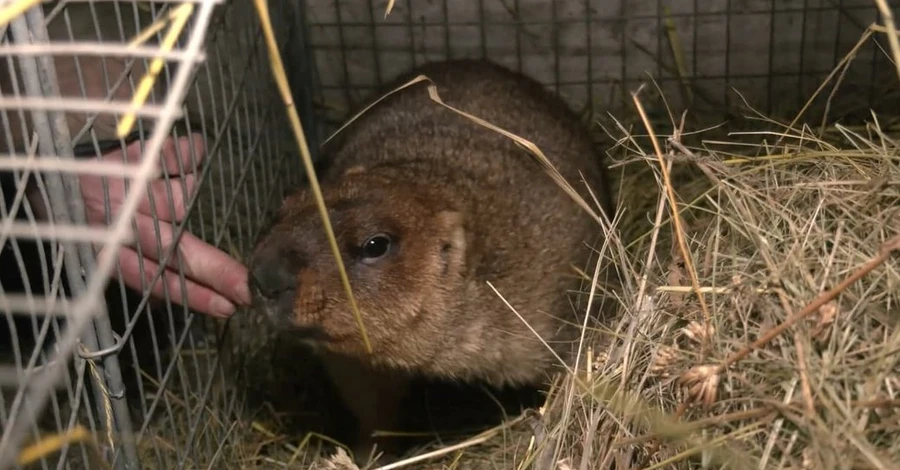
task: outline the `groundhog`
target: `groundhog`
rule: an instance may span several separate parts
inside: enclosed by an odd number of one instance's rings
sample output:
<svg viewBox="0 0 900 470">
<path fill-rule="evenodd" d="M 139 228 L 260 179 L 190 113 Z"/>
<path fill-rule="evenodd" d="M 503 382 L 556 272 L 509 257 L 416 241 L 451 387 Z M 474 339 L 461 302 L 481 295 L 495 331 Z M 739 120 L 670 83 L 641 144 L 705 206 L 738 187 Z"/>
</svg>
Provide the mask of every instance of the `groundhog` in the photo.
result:
<svg viewBox="0 0 900 470">
<path fill-rule="evenodd" d="M 423 376 L 502 387 L 543 383 L 558 359 L 567 358 L 579 333 L 577 315 L 566 294 L 580 285 L 574 266 L 582 267 L 602 229 L 599 223 L 549 176 L 534 157 L 508 137 L 480 125 L 430 99 L 428 80 L 386 96 L 323 146 L 324 166 L 318 173 L 328 213 L 371 347 L 368 354 L 348 300 L 311 190 L 304 188 L 286 196 L 272 226 L 258 243 L 250 259 L 250 282 L 255 304 L 273 320 L 318 349 L 335 386 L 360 423 L 356 452 L 369 452 L 373 429 L 389 431 L 397 422 L 396 410 L 411 376 Z M 455 60 L 426 64 L 396 79 L 377 94 L 378 99 L 418 75 L 428 76 L 444 102 L 536 144 L 585 201 L 610 215 L 610 195 L 601 156 L 582 121 L 562 100 L 533 79 L 482 60 Z"/>
</svg>

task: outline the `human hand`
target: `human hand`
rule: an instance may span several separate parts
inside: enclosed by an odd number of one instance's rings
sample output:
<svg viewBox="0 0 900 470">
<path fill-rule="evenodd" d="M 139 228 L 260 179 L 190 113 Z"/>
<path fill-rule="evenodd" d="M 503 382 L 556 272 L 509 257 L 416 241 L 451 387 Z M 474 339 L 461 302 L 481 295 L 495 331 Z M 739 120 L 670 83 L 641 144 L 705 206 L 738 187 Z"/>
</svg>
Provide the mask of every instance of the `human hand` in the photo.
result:
<svg viewBox="0 0 900 470">
<path fill-rule="evenodd" d="M 117 274 L 127 286 L 142 292 L 157 274 L 160 259 L 170 250 L 175 238 L 175 224 L 185 217 L 186 204 L 197 187 L 191 164 L 191 145 L 198 162 L 205 156 L 202 136 L 194 134 L 189 138 L 185 137 L 178 139 L 178 150 L 173 138 L 167 138 L 161 150 L 160 162 L 162 173 L 170 175 L 167 182 L 164 176 L 149 182 L 149 194 L 146 189 L 134 216 L 137 232 L 133 242 L 119 249 Z M 234 312 L 236 304 L 249 304 L 250 296 L 247 284 L 247 268 L 224 252 L 184 231 L 178 242 L 176 251 L 169 257 L 162 278 L 152 286 L 150 293 L 152 297 L 163 298 L 165 284 L 171 301 L 205 314 L 217 317 L 228 317 Z M 84 175 L 79 178 L 88 224 L 107 225 L 102 176 Z M 125 179 L 120 177 L 107 177 L 109 199 L 110 221 L 118 217 L 125 195 Z M 117 149 L 105 154 L 102 161 L 137 163 L 142 157 L 141 142 L 135 140 L 124 151 Z M 185 278 L 185 292 L 182 291 L 178 271 L 179 251 Z M 179 176 L 179 159 L 185 172 Z M 153 213 L 158 221 L 158 225 L 154 223 Z"/>
</svg>

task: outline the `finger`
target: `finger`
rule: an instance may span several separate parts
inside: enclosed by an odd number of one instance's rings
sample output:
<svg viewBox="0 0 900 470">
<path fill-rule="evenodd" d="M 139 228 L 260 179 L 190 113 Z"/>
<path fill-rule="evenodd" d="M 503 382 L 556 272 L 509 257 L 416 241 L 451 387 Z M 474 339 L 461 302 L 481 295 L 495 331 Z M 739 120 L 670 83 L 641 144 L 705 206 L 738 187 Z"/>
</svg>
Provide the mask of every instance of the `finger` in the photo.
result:
<svg viewBox="0 0 900 470">
<path fill-rule="evenodd" d="M 154 180 L 145 186 L 144 193 L 137 208 L 138 212 L 151 216 L 155 215 L 160 219 L 166 221 L 181 221 L 185 215 L 187 201 L 196 187 L 196 179 L 194 175 L 188 175 L 182 178 L 177 178 Z M 85 176 L 82 180 L 82 186 L 88 208 L 91 214 L 89 218 L 92 222 L 105 219 L 106 207 L 103 202 L 104 195 L 101 177 Z M 107 189 L 110 200 L 111 218 L 115 219 L 119 216 L 121 203 L 126 194 L 125 181 L 121 179 L 107 180 Z"/>
<path fill-rule="evenodd" d="M 165 157 L 163 167 L 163 171 L 170 175 L 185 175 L 194 173 L 200 166 L 201 162 L 205 156 L 205 142 L 203 136 L 197 133 L 192 133 L 188 136 L 181 136 L 177 140 L 171 137 L 164 141 L 162 148 L 162 153 Z M 181 167 L 177 164 L 181 162 Z"/>
<path fill-rule="evenodd" d="M 185 231 L 178 242 L 178 249 L 181 254 L 181 266 L 187 276 L 193 280 L 207 286 L 236 303 L 246 305 L 250 303 L 250 296 L 247 281 L 247 270 L 245 266 L 226 253 L 190 234 Z M 165 221 L 159 221 L 156 225 L 151 218 L 138 213 L 135 218 L 137 229 L 136 238 L 144 256 L 158 261 L 171 250 L 174 241 L 175 227 Z M 167 266 L 174 269 L 178 268 L 178 259 L 174 252 L 167 261 Z"/>
<path fill-rule="evenodd" d="M 180 137 L 176 147 L 176 140 L 170 136 L 165 139 L 160 151 L 160 164 L 163 172 L 170 175 L 186 174 L 193 173 L 205 155 L 204 148 L 204 139 L 200 134 L 192 133 L 190 137 Z M 128 145 L 124 152 L 120 149 L 109 152 L 102 156 L 103 161 L 113 161 L 137 164 L 143 159 L 145 144 L 137 140 Z"/>
<path fill-rule="evenodd" d="M 164 299 L 167 290 L 169 301 L 184 306 L 186 299 L 188 308 L 200 313 L 216 317 L 227 318 L 232 315 L 235 309 L 234 304 L 211 289 L 185 278 L 183 292 L 180 275 L 166 268 L 158 282 L 152 283 L 159 269 L 159 264 L 146 258 L 140 260 L 137 252 L 130 248 L 120 248 L 119 257 L 120 275 L 122 280 L 127 286 L 140 292 L 146 292 L 148 285 L 150 295 L 159 299 Z"/>
<path fill-rule="evenodd" d="M 194 175 L 187 175 L 181 178 L 155 180 L 149 184 L 150 190 L 140 202 L 138 211 L 150 216 L 155 215 L 162 220 L 169 221 L 181 221 L 185 215 L 187 202 L 196 187 L 196 180 Z M 153 199 L 151 204 L 151 194 Z"/>
</svg>

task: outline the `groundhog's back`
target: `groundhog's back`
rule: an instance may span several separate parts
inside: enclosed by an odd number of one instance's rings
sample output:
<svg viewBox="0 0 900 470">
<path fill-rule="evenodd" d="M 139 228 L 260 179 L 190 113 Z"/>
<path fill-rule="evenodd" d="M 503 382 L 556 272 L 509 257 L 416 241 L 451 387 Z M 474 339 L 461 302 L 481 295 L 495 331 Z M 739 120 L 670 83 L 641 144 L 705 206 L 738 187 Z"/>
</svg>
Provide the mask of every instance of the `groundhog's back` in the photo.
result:
<svg viewBox="0 0 900 470">
<path fill-rule="evenodd" d="M 509 138 L 481 126 L 433 101 L 428 95 L 428 82 L 421 82 L 382 99 L 351 124 L 353 131 L 340 133 L 326 149 L 337 174 L 350 167 L 361 165 L 368 167 L 380 163 L 401 163 L 410 159 L 442 161 L 440 166 L 463 175 L 488 178 L 502 174 L 506 183 L 524 187 L 555 185 L 547 176 L 535 181 L 539 166 Z M 605 207 L 610 204 L 601 157 L 583 123 L 569 107 L 534 79 L 487 61 L 463 59 L 426 64 L 403 75 L 381 88 L 382 93 L 390 92 L 420 75 L 427 76 L 437 87 L 437 92 L 443 102 L 534 143 L 573 187 L 590 202 L 590 197 L 580 179 L 585 179 Z"/>
</svg>

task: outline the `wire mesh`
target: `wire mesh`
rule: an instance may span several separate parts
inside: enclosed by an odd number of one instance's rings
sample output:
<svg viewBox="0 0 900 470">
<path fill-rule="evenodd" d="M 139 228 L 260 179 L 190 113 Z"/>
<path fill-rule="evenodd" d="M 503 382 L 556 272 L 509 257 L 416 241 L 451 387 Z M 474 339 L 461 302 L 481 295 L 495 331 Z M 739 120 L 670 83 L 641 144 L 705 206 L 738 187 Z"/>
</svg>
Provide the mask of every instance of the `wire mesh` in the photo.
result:
<svg viewBox="0 0 900 470">
<path fill-rule="evenodd" d="M 3 429 L 0 468 L 12 466 L 21 446 L 85 427 L 98 441 L 69 447 L 33 462 L 36 468 L 98 468 L 104 461 L 118 468 L 211 466 L 233 437 L 233 414 L 241 402 L 228 386 L 213 349 L 221 323 L 181 305 L 192 273 L 176 243 L 191 238 L 214 245 L 238 259 L 248 250 L 269 206 L 300 173 L 298 159 L 290 159 L 293 139 L 286 128 L 272 124 L 282 109 L 270 78 L 266 51 L 253 3 L 212 1 L 80 1 L 44 2 L 13 18 L 4 31 L 0 75 L 2 212 L 3 276 L 0 291 L 3 318 L 0 322 L 0 422 Z M 116 133 L 156 56 L 165 60 L 144 105 L 136 108 L 134 130 L 121 140 Z M 289 0 L 271 0 L 277 37 L 286 51 L 291 51 L 295 9 Z M 184 5 L 193 5 L 190 17 L 170 52 L 162 52 L 169 31 Z M 124 244 L 137 263 L 129 266 L 118 247 Z M 139 285 L 127 285 L 128 269 L 136 272 Z M 142 223 L 152 225 L 150 240 L 143 239 Z M 147 31 L 144 43 L 131 42 Z M 178 221 L 164 215 L 181 214 Z"/>
<path fill-rule="evenodd" d="M 486 57 L 530 75 L 555 90 L 578 109 L 589 108 L 601 116 L 607 112 L 618 115 L 632 106 L 629 93 L 642 83 L 655 79 L 674 112 L 687 108 L 714 121 L 735 112 L 745 101 L 759 112 L 780 117 L 795 112 L 852 47 L 872 22 L 881 20 L 873 0 L 485 0 L 463 2 L 416 0 L 397 2 L 387 19 L 378 3 L 329 1 L 303 2 L 308 11 L 311 44 L 316 66 L 318 99 L 326 127 L 333 128 L 351 106 L 382 83 L 420 63 L 450 58 Z M 859 52 L 854 66 L 848 70 L 841 86 L 858 89 L 860 94 L 843 93 L 832 106 L 845 116 L 866 117 L 871 109 L 892 109 L 897 103 L 896 89 L 886 95 L 885 86 L 894 84 L 895 69 L 877 45 L 869 44 Z"/>
<path fill-rule="evenodd" d="M 301 182 L 302 171 L 269 74 L 265 46 L 251 1 L 195 0 L 190 1 L 74 0 L 42 3 L 2 26 L 0 85 L 0 171 L 3 193 L 0 346 L 0 469 L 11 465 L 20 445 L 85 426 L 100 442 L 66 448 L 35 463 L 40 468 L 97 468 L 100 459 L 121 468 L 218 467 L 225 448 L 238 444 L 242 397 L 230 384 L 215 349 L 223 324 L 182 305 L 192 271 L 174 242 L 195 236 L 241 260 L 285 190 Z M 849 50 L 870 23 L 881 20 L 872 0 L 507 0 L 464 2 L 410 0 L 396 3 L 386 19 L 378 2 L 268 0 L 285 61 L 291 66 L 298 103 L 308 124 L 316 104 L 319 138 L 343 120 L 347 111 L 374 88 L 423 62 L 447 58 L 487 57 L 538 78 L 576 106 L 617 114 L 630 105 L 627 93 L 652 76 L 672 104 L 716 119 L 742 104 L 732 88 L 757 109 L 770 114 L 793 112 Z M 854 100 L 833 104 L 846 117 L 897 107 L 897 96 L 881 89 L 895 71 L 874 43 L 857 53 L 861 60 L 844 75 L 842 86 L 860 89 Z M 178 38 L 127 139 L 115 134 L 168 30 L 163 26 L 142 46 L 124 46 L 158 20 L 167 19 L 182 2 L 196 6 L 186 29 Z M 126 286 L 121 259 L 95 253 L 113 254 L 139 230 L 141 196 L 153 176 L 161 185 L 149 195 L 151 213 L 183 211 L 184 216 L 170 227 L 168 242 L 157 234 L 148 247 L 134 243 L 135 259 L 142 263 L 148 248 L 157 263 L 139 266 L 140 286 Z M 179 163 L 177 174 L 150 174 L 167 157 Z M 147 219 L 157 231 L 168 222 L 152 215 Z M 188 172 L 196 192 L 180 191 Z M 140 160 L 115 162 L 131 152 L 144 155 Z M 318 94 L 314 104 L 304 92 L 312 87 Z M 128 196 L 111 197 L 117 184 Z"/>
</svg>

